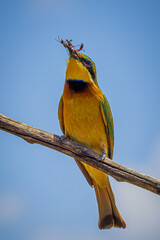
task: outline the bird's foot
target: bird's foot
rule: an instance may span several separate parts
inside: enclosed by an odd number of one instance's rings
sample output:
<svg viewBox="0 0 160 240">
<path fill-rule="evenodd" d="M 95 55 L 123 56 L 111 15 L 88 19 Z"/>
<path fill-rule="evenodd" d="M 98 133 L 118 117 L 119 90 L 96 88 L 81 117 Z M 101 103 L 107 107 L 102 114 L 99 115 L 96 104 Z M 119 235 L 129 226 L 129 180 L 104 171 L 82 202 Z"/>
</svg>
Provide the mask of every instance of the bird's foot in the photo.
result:
<svg viewBox="0 0 160 240">
<path fill-rule="evenodd" d="M 60 138 L 62 144 L 63 140 L 67 140 L 68 139 L 69 141 L 69 137 L 67 135 L 64 135 L 60 136 Z"/>
<path fill-rule="evenodd" d="M 104 150 L 103 152 L 99 158 L 98 157 L 98 161 L 104 161 L 106 157 L 106 154 Z"/>
</svg>

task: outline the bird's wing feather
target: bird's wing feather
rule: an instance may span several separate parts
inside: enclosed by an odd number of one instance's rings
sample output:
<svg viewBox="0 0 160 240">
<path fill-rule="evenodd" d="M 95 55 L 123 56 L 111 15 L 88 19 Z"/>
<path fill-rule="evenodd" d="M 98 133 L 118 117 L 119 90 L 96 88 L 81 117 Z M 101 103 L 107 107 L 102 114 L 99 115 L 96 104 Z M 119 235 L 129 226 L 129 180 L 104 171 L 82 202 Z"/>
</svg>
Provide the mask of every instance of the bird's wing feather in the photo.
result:
<svg viewBox="0 0 160 240">
<path fill-rule="evenodd" d="M 107 99 L 104 94 L 103 99 L 103 100 L 100 105 L 101 112 L 102 116 L 105 126 L 106 133 L 108 146 L 108 152 L 109 158 L 111 158 L 112 160 L 113 154 L 114 138 L 114 127 L 112 114 L 109 103 Z"/>
<path fill-rule="evenodd" d="M 60 124 L 61 129 L 64 135 L 65 133 L 64 121 L 63 114 L 63 97 L 62 95 L 59 103 L 58 112 L 58 116 Z"/>
<path fill-rule="evenodd" d="M 77 164 L 84 176 L 91 187 L 93 187 L 93 183 L 92 179 L 89 174 L 85 167 L 79 160 L 75 159 L 75 160 Z"/>
</svg>

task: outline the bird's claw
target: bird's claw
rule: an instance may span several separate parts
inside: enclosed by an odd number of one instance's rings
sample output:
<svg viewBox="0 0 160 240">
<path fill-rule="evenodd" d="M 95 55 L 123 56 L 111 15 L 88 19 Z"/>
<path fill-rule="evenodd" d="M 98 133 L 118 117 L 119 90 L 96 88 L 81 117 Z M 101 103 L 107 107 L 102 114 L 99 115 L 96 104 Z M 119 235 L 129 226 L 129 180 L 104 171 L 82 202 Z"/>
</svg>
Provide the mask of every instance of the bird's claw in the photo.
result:
<svg viewBox="0 0 160 240">
<path fill-rule="evenodd" d="M 68 139 L 69 141 L 69 137 L 67 135 L 63 135 L 61 136 L 60 137 L 61 143 L 65 140 L 67 140 Z"/>
<path fill-rule="evenodd" d="M 104 161 L 106 157 L 106 153 L 104 152 L 103 152 L 98 159 L 98 161 Z"/>
</svg>

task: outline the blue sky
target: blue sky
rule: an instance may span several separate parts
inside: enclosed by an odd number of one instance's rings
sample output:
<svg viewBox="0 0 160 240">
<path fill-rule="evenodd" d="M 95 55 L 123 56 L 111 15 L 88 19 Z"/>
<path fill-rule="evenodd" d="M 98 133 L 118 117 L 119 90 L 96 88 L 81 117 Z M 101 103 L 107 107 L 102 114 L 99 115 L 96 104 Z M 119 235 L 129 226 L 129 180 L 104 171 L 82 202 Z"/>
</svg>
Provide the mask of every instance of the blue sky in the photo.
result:
<svg viewBox="0 0 160 240">
<path fill-rule="evenodd" d="M 0 79 L 1 83 L 0 106 L 0 112 L 5 115 L 41 129 L 61 135 L 57 113 L 59 100 L 63 90 L 67 56 L 65 49 L 54 39 L 59 36 L 64 39 L 73 39 L 75 44 L 84 43 L 85 54 L 92 58 L 96 63 L 99 85 L 109 100 L 113 114 L 115 129 L 115 139 L 114 160 L 127 166 L 159 178 L 160 160 L 160 79 L 160 2 L 155 0 L 117 1 L 64 1 L 38 0 L 16 1 L 1 1 L 0 6 Z M 159 197 L 151 193 L 125 183 L 118 183 L 112 179 L 112 184 L 117 204 L 127 224 L 127 228 L 123 230 L 115 229 L 104 231 L 98 230 L 98 211 L 94 191 L 90 188 L 73 160 L 66 156 L 50 149 L 37 145 L 31 145 L 13 135 L 0 131 L 0 140 L 1 155 L 0 162 L 0 239 L 8 240 L 13 239 L 22 240 L 81 239 L 144 239 L 159 239 L 160 206 Z"/>
</svg>

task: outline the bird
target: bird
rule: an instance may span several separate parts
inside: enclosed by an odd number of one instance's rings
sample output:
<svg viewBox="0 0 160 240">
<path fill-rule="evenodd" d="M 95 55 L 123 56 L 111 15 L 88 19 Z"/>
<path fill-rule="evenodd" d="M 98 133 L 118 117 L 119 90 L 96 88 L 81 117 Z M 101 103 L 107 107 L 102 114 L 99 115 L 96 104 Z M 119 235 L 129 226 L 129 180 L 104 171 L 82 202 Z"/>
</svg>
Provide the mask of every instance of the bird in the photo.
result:
<svg viewBox="0 0 160 240">
<path fill-rule="evenodd" d="M 69 58 L 67 61 L 66 73 L 63 93 L 60 99 L 58 110 L 58 116 L 61 129 L 64 135 L 70 139 L 78 143 L 86 146 L 98 153 L 111 159 L 113 158 L 114 136 L 114 127 L 112 113 L 108 100 L 100 89 L 97 80 L 96 66 L 92 59 L 86 55 L 79 52 L 83 49 L 83 44 L 81 44 L 80 48 L 76 50 L 69 39 L 65 41 L 61 40 L 60 42 L 64 47 L 68 49 L 69 54 Z M 126 224 L 120 214 L 116 204 L 115 199 L 108 176 L 107 174 L 86 164 L 76 159 L 75 160 L 77 164 L 90 186 L 94 188 L 98 205 L 99 219 L 98 223 L 99 229 L 109 229 L 113 227 L 121 228 L 125 228 Z"/>
</svg>

